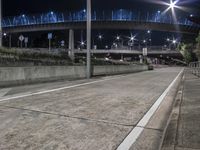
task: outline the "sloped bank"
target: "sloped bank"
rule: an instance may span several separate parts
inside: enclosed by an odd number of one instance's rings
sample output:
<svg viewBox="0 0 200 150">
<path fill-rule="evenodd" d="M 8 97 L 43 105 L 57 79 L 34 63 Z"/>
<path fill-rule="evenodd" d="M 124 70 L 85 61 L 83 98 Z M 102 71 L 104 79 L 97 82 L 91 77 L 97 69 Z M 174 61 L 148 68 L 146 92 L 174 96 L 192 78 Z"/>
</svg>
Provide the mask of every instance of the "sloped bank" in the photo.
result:
<svg viewBox="0 0 200 150">
<path fill-rule="evenodd" d="M 17 85 L 33 83 L 53 81 L 65 79 L 76 79 L 85 78 L 86 76 L 86 70 L 85 66 L 32 66 L 30 67 L 0 67 L 0 87 L 10 86 Z M 127 73 L 131 73 L 143 71 L 148 70 L 148 66 L 144 65 L 108 65 L 104 66 L 93 66 L 92 73 L 93 76 L 104 75 L 110 75 Z"/>
</svg>

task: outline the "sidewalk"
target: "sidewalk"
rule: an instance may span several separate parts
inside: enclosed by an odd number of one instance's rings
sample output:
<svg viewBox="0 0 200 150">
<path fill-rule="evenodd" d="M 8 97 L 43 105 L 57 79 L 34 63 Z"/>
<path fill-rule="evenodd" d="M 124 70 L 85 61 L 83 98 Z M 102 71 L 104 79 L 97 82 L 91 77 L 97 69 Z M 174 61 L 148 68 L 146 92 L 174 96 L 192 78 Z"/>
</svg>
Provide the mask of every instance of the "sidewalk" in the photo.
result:
<svg viewBox="0 0 200 150">
<path fill-rule="evenodd" d="M 171 119 L 168 126 L 163 144 L 162 150 L 200 150 L 200 78 L 198 78 L 190 73 L 188 69 L 185 70 L 185 75 L 182 83 L 182 87 L 180 87 L 180 90 L 178 96 L 177 96 L 175 105 L 173 109 Z"/>
</svg>

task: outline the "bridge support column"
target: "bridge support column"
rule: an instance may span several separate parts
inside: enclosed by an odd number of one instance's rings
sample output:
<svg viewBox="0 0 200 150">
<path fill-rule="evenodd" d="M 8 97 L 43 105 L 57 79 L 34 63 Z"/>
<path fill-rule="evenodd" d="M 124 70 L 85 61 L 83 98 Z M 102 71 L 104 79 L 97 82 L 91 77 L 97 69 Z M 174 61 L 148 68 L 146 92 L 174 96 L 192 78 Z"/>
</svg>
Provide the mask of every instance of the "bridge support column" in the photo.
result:
<svg viewBox="0 0 200 150">
<path fill-rule="evenodd" d="M 12 46 L 12 36 L 13 35 L 9 34 L 9 48 L 13 47 Z"/>
<path fill-rule="evenodd" d="M 143 62 L 143 56 L 141 55 L 139 55 L 140 63 L 141 65 Z"/>
<path fill-rule="evenodd" d="M 74 31 L 75 30 L 71 29 L 69 31 L 69 56 L 72 60 L 73 62 L 74 60 Z"/>
<path fill-rule="evenodd" d="M 121 60 L 124 60 L 124 57 L 122 53 L 121 56 Z"/>
</svg>

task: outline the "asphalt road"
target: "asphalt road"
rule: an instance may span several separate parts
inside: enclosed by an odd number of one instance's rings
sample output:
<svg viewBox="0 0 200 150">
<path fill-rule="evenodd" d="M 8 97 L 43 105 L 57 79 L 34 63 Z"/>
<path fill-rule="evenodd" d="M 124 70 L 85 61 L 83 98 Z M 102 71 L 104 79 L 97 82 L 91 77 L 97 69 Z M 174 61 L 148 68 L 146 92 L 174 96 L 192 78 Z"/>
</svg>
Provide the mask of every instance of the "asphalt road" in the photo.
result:
<svg viewBox="0 0 200 150">
<path fill-rule="evenodd" d="M 53 150 L 57 149 L 78 150 L 115 150 L 135 127 L 140 120 L 180 72 L 182 68 L 164 68 L 157 70 L 125 75 L 104 77 L 87 80 L 67 81 L 41 84 L 16 87 L 4 89 L 0 89 L 0 150 L 9 149 L 15 150 L 28 149 L 40 149 Z"/>
</svg>

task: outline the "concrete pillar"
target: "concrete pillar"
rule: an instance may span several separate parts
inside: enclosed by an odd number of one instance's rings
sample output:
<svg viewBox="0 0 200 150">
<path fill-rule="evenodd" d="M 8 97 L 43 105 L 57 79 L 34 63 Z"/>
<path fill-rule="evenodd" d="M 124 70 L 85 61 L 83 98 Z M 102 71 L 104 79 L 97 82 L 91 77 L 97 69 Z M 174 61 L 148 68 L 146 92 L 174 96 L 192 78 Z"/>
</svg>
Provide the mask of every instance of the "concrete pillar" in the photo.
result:
<svg viewBox="0 0 200 150">
<path fill-rule="evenodd" d="M 9 37 L 9 48 L 12 48 L 12 36 L 10 32 Z"/>
<path fill-rule="evenodd" d="M 144 63 L 143 62 L 143 56 L 141 55 L 139 55 L 140 60 L 140 64 Z"/>
<path fill-rule="evenodd" d="M 121 60 L 124 60 L 124 57 L 122 53 L 121 56 Z"/>
<path fill-rule="evenodd" d="M 2 47 L 2 0 L 0 0 L 0 47 Z"/>
<path fill-rule="evenodd" d="M 75 30 L 71 29 L 69 31 L 69 56 L 72 60 L 73 62 L 74 60 L 74 31 Z"/>
</svg>

